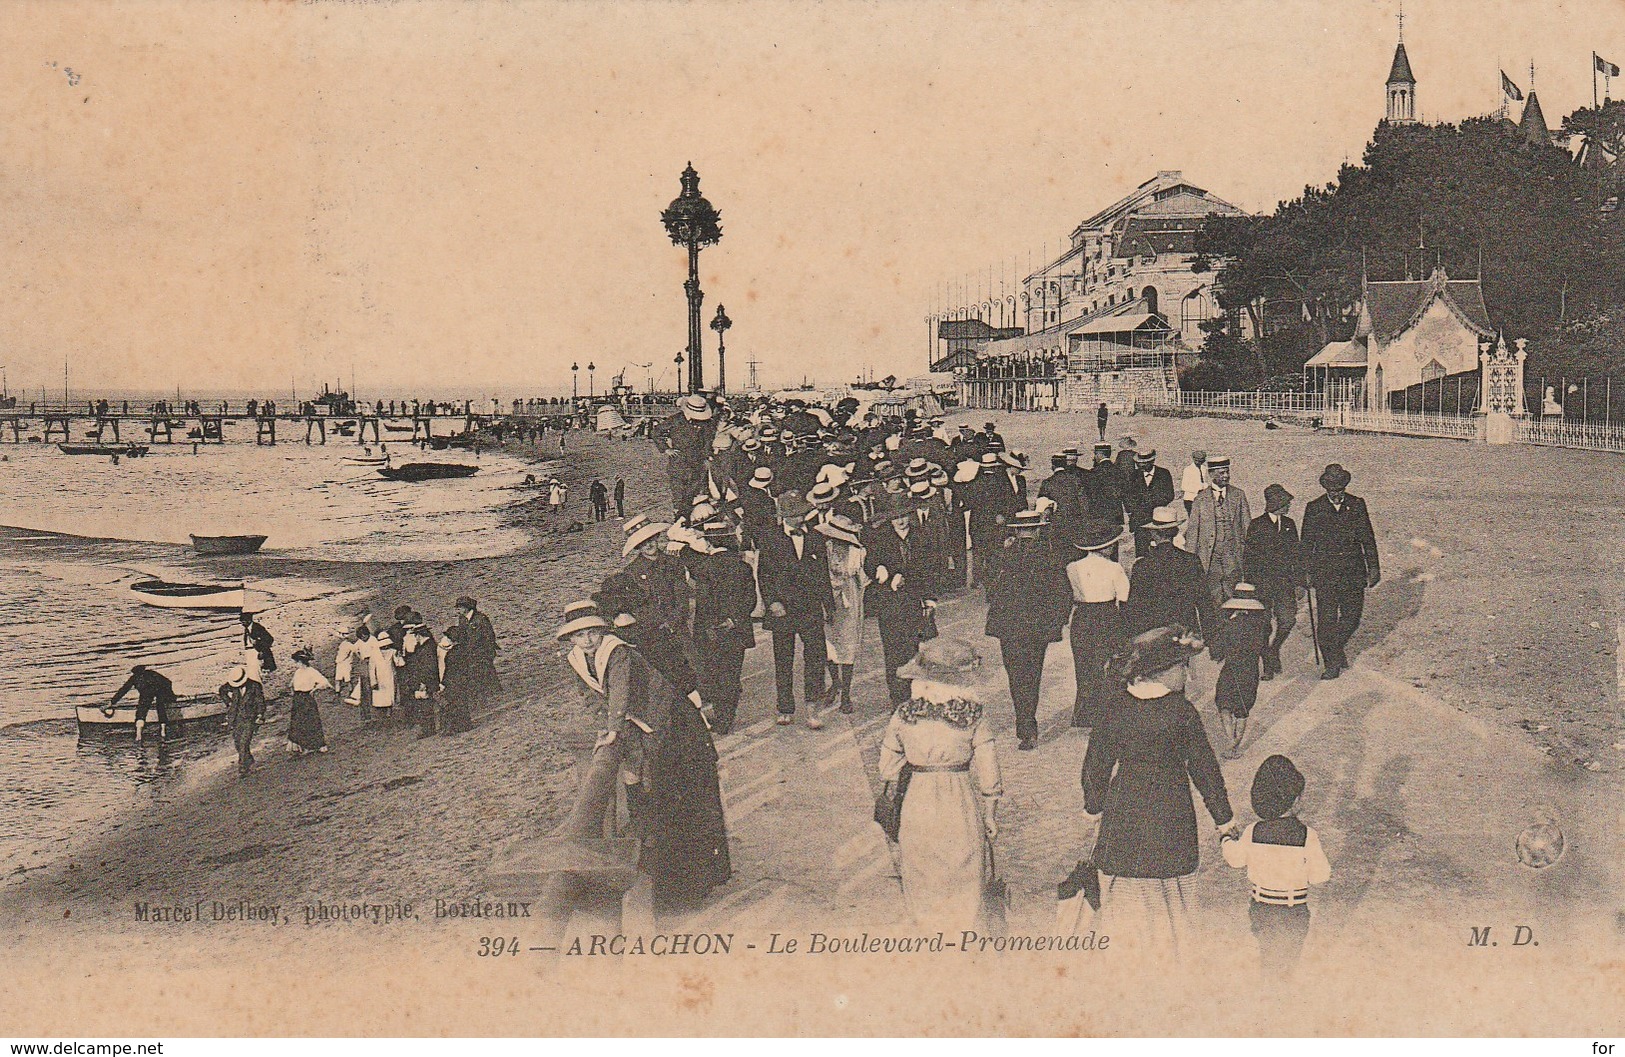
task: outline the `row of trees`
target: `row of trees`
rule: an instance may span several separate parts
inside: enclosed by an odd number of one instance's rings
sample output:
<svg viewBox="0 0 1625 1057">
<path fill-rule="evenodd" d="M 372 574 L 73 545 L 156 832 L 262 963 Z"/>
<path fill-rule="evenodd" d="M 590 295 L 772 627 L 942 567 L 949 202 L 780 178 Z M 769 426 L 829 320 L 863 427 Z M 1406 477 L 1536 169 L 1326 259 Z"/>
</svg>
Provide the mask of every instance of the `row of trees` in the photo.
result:
<svg viewBox="0 0 1625 1057">
<path fill-rule="evenodd" d="M 1328 342 L 1353 336 L 1363 271 L 1373 279 L 1424 278 L 1439 264 L 1455 279 L 1480 276 L 1493 325 L 1508 335 L 1531 338 L 1531 370 L 1552 374 L 1604 373 L 1620 367 L 1625 341 L 1625 224 L 1618 209 L 1621 179 L 1613 160 L 1625 149 L 1625 102 L 1577 111 L 1564 120 L 1562 138 L 1591 144 L 1590 164 L 1581 165 L 1561 146 L 1531 142 L 1509 121 L 1490 116 L 1442 125 L 1381 123 L 1358 165 L 1344 165 L 1334 181 L 1281 204 L 1272 216 L 1209 218 L 1197 240 L 1197 270 L 1214 269 L 1224 317 L 1207 325 L 1201 359 L 1185 382 L 1192 388 L 1253 388 L 1296 378 L 1305 360 Z"/>
</svg>

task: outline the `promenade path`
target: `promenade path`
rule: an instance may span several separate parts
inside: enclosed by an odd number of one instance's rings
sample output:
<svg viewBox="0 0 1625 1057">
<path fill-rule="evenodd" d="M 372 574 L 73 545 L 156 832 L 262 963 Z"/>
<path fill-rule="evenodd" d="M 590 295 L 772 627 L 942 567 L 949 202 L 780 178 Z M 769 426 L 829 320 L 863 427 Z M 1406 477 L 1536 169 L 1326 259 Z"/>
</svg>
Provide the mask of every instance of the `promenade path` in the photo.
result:
<svg viewBox="0 0 1625 1057">
<path fill-rule="evenodd" d="M 1374 945 L 1462 947 L 1471 927 L 1496 926 L 1493 939 L 1510 944 L 1514 925 L 1528 924 L 1537 943 L 1573 939 L 1612 915 L 1618 857 L 1618 807 L 1610 784 L 1535 747 L 1513 731 L 1497 730 L 1359 662 L 1337 682 L 1318 679 L 1304 618 L 1285 649 L 1286 675 L 1263 685 L 1241 759 L 1222 762 L 1232 804 L 1242 819 L 1252 821 L 1248 792 L 1258 763 L 1271 752 L 1289 755 L 1309 779 L 1301 815 L 1318 830 L 1334 868 L 1333 880 L 1316 894 L 1316 928 L 1309 956 L 1331 958 Z M 895 862 L 871 814 L 881 736 L 890 713 L 872 626 L 858 665 L 856 713 L 824 712 L 825 730 L 790 727 L 775 726 L 770 644 L 750 653 L 742 727 L 718 742 L 735 875 L 691 925 L 757 932 L 770 928 L 910 930 Z M 998 845 L 1001 872 L 1012 887 L 1011 930 L 1048 933 L 1054 922 L 1054 886 L 1081 856 L 1079 770 L 1088 734 L 1069 728 L 1074 679 L 1065 639 L 1049 650 L 1040 713 L 1042 736 L 1035 752 L 1016 752 L 1011 706 L 1003 686 L 988 702 L 1006 786 Z M 1211 821 L 1199 810 L 1203 861 L 1196 879 L 1197 916 L 1224 946 L 1249 947 L 1245 878 L 1222 863 Z M 1516 834 L 1541 812 L 1557 817 L 1570 841 L 1560 865 L 1537 873 L 1516 862 Z M 968 636 L 996 666 L 998 643 L 980 636 L 985 609 L 979 589 L 944 602 L 938 616 L 943 633 Z M 1216 746 L 1223 743 L 1211 697 L 1218 668 L 1204 656 L 1193 662 L 1190 692 Z"/>
</svg>

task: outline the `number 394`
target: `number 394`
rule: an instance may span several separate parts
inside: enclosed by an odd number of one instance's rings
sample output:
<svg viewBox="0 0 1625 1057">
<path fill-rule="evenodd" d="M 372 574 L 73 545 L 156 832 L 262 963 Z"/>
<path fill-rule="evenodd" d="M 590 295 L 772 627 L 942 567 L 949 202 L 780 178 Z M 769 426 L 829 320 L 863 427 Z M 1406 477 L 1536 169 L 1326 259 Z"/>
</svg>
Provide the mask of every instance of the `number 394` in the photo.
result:
<svg viewBox="0 0 1625 1057">
<path fill-rule="evenodd" d="M 518 937 L 484 936 L 479 939 L 478 957 L 496 957 L 504 955 L 517 955 L 520 951 Z"/>
</svg>

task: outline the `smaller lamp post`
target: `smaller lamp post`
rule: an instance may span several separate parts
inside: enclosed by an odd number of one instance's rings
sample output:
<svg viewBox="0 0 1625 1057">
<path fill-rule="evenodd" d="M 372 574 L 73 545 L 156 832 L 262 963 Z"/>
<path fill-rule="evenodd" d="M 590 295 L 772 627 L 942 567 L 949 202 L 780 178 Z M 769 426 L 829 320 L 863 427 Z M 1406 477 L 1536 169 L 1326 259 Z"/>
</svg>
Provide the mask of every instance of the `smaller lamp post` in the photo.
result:
<svg viewBox="0 0 1625 1057">
<path fill-rule="evenodd" d="M 579 364 L 573 361 L 571 366 L 572 376 L 572 409 L 578 400 L 578 378 Z"/>
<path fill-rule="evenodd" d="M 590 361 L 587 367 L 589 374 L 589 403 L 593 400 L 595 395 L 595 391 L 593 373 L 595 370 L 595 363 Z"/>
<path fill-rule="evenodd" d="M 709 325 L 718 335 L 719 344 L 718 359 L 718 375 L 717 392 L 726 393 L 725 356 L 725 333 L 732 325 L 732 321 L 726 314 L 723 306 L 719 303 L 715 316 Z"/>
</svg>

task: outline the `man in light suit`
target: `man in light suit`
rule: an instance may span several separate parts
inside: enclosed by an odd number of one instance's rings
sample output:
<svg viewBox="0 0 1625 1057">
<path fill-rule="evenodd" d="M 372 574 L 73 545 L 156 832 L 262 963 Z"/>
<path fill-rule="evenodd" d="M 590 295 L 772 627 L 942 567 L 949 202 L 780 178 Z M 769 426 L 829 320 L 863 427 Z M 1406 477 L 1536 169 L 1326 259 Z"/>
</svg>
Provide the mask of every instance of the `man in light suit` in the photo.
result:
<svg viewBox="0 0 1625 1057">
<path fill-rule="evenodd" d="M 1230 458 L 1216 454 L 1208 459 L 1209 487 L 1198 494 L 1193 503 L 1186 533 L 1187 545 L 1201 562 L 1206 574 L 1209 611 L 1203 614 L 1205 628 L 1213 627 L 1217 609 L 1232 596 L 1235 586 L 1243 577 L 1243 548 L 1251 518 L 1248 500 L 1243 490 L 1230 484 Z"/>
</svg>

